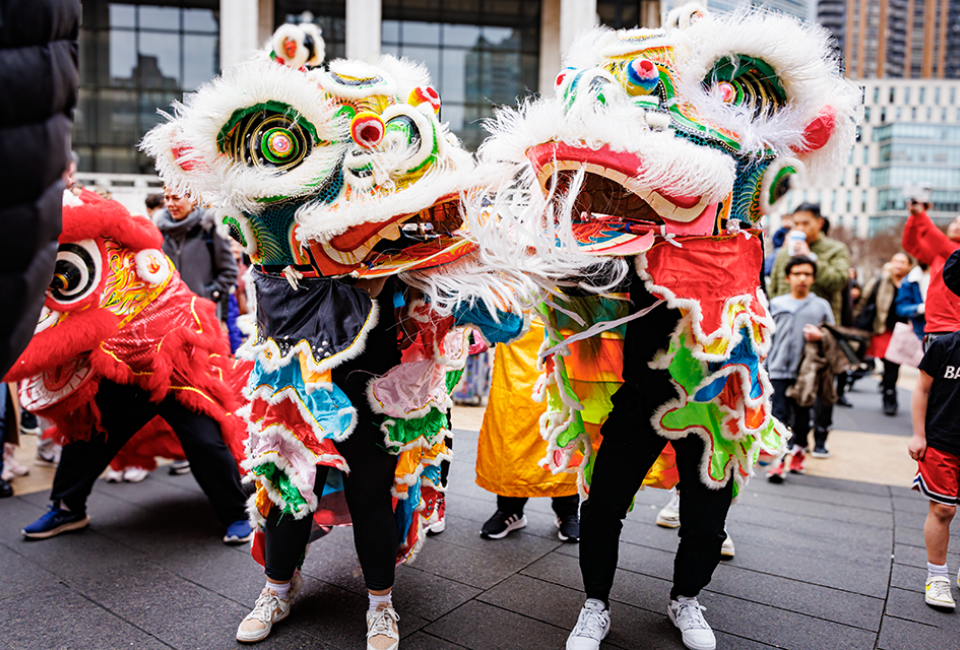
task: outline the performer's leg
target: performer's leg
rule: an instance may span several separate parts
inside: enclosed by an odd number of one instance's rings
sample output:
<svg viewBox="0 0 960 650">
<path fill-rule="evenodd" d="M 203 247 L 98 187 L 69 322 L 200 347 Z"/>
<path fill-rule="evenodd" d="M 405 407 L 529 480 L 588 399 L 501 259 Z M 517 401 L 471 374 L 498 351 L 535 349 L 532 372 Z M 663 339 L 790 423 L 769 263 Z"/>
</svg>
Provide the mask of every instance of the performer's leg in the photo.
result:
<svg viewBox="0 0 960 650">
<path fill-rule="evenodd" d="M 656 433 L 649 421 L 652 410 L 643 409 L 644 399 L 639 390 L 629 384 L 623 384 L 613 398 L 614 407 L 602 430 L 603 440 L 595 462 L 589 496 L 581 506 L 580 566 L 587 597 L 607 603 L 617 565 L 622 522 L 647 472 L 666 445 L 667 440 Z M 686 507 L 686 486 L 684 492 L 684 507 Z"/>
<path fill-rule="evenodd" d="M 265 556 L 265 573 L 270 582 L 279 583 L 287 583 L 293 578 L 295 571 L 300 564 L 309 539 L 313 523 L 313 517 L 309 515 L 297 520 L 291 515 L 283 514 L 280 507 L 272 507 L 264 527 Z M 327 466 L 318 466 L 313 490 L 318 499 L 322 493 L 328 470 Z"/>
<path fill-rule="evenodd" d="M 95 399 L 96 405 L 101 414 L 101 425 L 107 435 L 93 433 L 91 440 L 71 442 L 63 446 L 60 463 L 57 468 L 51 493 L 51 501 L 59 501 L 72 512 L 85 513 L 87 499 L 95 482 L 126 442 L 157 414 L 157 405 L 150 401 L 148 392 L 136 386 L 122 385 L 103 380 Z"/>
<path fill-rule="evenodd" d="M 179 438 L 196 480 L 210 501 L 218 520 L 225 526 L 247 519 L 246 506 L 246 497 L 241 487 L 240 478 L 236 462 L 222 438 L 219 424 L 208 416 L 191 410 L 177 401 L 173 396 L 169 396 L 158 405 L 159 414 L 170 426 Z"/>
<path fill-rule="evenodd" d="M 624 382 L 612 398 L 613 408 L 601 431 L 603 438 L 594 467 L 589 497 L 581 506 L 580 566 L 588 599 L 607 601 L 616 570 L 622 521 L 647 472 L 666 445 L 667 440 L 657 434 L 650 421 L 656 409 L 678 395 L 667 370 L 650 368 L 649 363 L 658 351 L 667 349 L 673 332 L 680 318 L 680 312 L 660 305 L 643 317 L 628 323 L 624 344 Z M 641 310 L 654 304 L 655 299 L 646 289 L 638 276 L 633 276 L 630 292 L 633 309 Z"/>
<path fill-rule="evenodd" d="M 675 601 L 679 596 L 693 598 L 710 582 L 713 572 L 721 559 L 721 547 L 726 537 L 724 527 L 733 492 L 733 480 L 719 490 L 709 488 L 702 482 L 700 470 L 704 447 L 703 441 L 699 436 L 692 434 L 673 442 L 677 460 L 677 466 L 683 488 L 683 507 L 680 511 L 680 545 L 675 559 L 674 574 L 674 584 L 670 598 Z"/>
<path fill-rule="evenodd" d="M 398 457 L 389 454 L 381 448 L 383 434 L 372 422 L 372 415 L 367 408 L 361 407 L 358 426 L 346 441 L 337 444 L 337 448 L 347 461 L 350 471 L 344 478 L 344 494 L 351 514 L 355 545 L 367 588 L 372 592 L 388 592 L 392 588 L 399 544 L 399 531 L 393 508 L 392 488 Z"/>
<path fill-rule="evenodd" d="M 786 395 L 786 391 L 792 383 L 792 380 L 786 379 L 770 379 L 773 389 L 771 401 L 771 415 L 788 427 L 792 427 L 791 418 L 791 413 Z"/>
<path fill-rule="evenodd" d="M 522 515 L 526 504 L 528 500 L 527 497 L 512 497 L 497 495 L 497 508 L 504 513 Z"/>
<path fill-rule="evenodd" d="M 562 518 L 570 516 L 577 516 L 580 503 L 579 494 L 576 493 L 572 495 L 552 498 L 552 508 L 557 516 Z"/>
</svg>

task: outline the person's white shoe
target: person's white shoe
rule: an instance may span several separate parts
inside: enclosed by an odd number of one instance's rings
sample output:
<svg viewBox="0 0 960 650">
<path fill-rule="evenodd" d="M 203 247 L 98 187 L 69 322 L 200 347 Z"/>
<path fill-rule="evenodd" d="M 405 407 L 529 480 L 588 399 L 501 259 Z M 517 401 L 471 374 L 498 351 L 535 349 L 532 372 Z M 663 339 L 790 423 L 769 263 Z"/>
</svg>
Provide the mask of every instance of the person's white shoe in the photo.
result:
<svg viewBox="0 0 960 650">
<path fill-rule="evenodd" d="M 149 476 L 149 472 L 143 468 L 137 467 L 128 467 L 123 472 L 123 481 L 131 483 L 137 483 L 142 481 Z"/>
<path fill-rule="evenodd" d="M 17 446 L 11 443 L 4 443 L 3 448 L 3 470 L 0 474 L 0 479 L 8 482 L 18 477 L 26 476 L 29 472 L 29 469 L 17 461 L 14 455 Z"/>
<path fill-rule="evenodd" d="M 660 510 L 656 519 L 656 525 L 668 528 L 676 528 L 680 526 L 680 518 L 679 514 L 680 502 L 680 494 L 676 489 L 672 489 L 672 497 L 669 503 Z"/>
<path fill-rule="evenodd" d="M 731 536 L 725 530 L 726 537 L 721 547 L 721 557 L 731 559 L 735 557 L 735 548 L 734 543 Z"/>
<path fill-rule="evenodd" d="M 270 634 L 273 624 L 283 620 L 289 615 L 291 602 L 302 587 L 302 578 L 297 571 L 292 579 L 287 599 L 281 599 L 274 590 L 264 587 L 251 613 L 246 616 L 238 628 L 236 639 L 241 642 L 251 643 L 263 640 Z"/>
<path fill-rule="evenodd" d="M 106 479 L 108 483 L 120 483 L 123 481 L 124 473 L 122 470 L 107 469 Z"/>
<path fill-rule="evenodd" d="M 399 633 L 398 626 L 399 616 L 389 603 L 380 603 L 375 611 L 368 611 L 366 615 L 367 627 L 367 650 L 396 650 L 399 645 Z"/>
<path fill-rule="evenodd" d="M 696 597 L 688 598 L 680 596 L 677 600 L 669 600 L 668 615 L 671 622 L 681 631 L 683 644 L 691 650 L 715 650 L 716 646 L 715 634 L 705 620 L 702 613 L 706 609 L 699 604 Z"/>
<path fill-rule="evenodd" d="M 926 581 L 925 594 L 925 602 L 934 607 L 953 610 L 957 607 L 951 593 L 950 580 L 942 576 L 935 576 L 930 578 Z"/>
<path fill-rule="evenodd" d="M 577 622 L 566 643 L 566 650 L 599 650 L 601 641 L 608 635 L 610 628 L 610 616 L 609 611 L 602 602 L 596 599 L 587 599 L 581 611 Z"/>
</svg>

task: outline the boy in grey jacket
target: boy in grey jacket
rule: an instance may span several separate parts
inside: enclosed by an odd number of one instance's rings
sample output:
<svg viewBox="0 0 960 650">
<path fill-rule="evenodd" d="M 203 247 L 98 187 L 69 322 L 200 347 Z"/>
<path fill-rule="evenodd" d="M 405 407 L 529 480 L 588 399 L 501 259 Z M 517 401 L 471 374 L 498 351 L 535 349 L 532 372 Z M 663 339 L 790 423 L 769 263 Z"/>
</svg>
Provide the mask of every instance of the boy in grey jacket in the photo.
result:
<svg viewBox="0 0 960 650">
<path fill-rule="evenodd" d="M 785 469 L 793 473 L 804 473 L 805 450 L 810 430 L 810 407 L 802 407 L 786 395 L 786 391 L 795 381 L 806 341 L 817 341 L 821 339 L 820 324 L 834 324 L 833 312 L 830 303 L 810 292 L 817 270 L 816 263 L 807 256 L 795 256 L 787 261 L 784 272 L 790 292 L 772 299 L 770 308 L 776 327 L 770 352 L 767 359 L 767 368 L 774 391 L 772 415 L 791 428 L 790 452 L 771 467 L 766 476 L 772 482 L 779 483 L 783 481 Z"/>
</svg>

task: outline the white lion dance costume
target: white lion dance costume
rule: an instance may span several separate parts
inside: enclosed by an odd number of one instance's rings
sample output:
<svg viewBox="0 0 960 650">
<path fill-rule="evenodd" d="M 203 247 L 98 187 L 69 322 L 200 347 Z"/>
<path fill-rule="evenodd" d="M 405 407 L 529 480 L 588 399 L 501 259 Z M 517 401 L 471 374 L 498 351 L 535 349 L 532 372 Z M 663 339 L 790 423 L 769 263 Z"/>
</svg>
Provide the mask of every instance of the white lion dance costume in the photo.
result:
<svg viewBox="0 0 960 650">
<path fill-rule="evenodd" d="M 769 347 L 772 323 L 760 285 L 763 249 L 754 225 L 784 196 L 797 176 L 828 174 L 843 161 L 854 137 L 857 90 L 838 75 L 823 33 L 800 28 L 792 19 L 771 14 L 713 18 L 695 4 L 674 13 L 672 29 L 597 30 L 579 38 L 556 79 L 555 95 L 499 113 L 481 150 L 481 162 L 500 168 L 508 160 L 511 197 L 519 179 L 530 187 L 531 207 L 502 210 L 495 229 L 489 216 L 498 206 L 473 210 L 480 244 L 499 254 L 499 264 L 525 270 L 549 290 L 541 308 L 550 325 L 544 347 L 545 387 L 550 409 L 542 424 L 555 453 L 548 457 L 549 464 L 563 470 L 575 449 L 589 449 L 589 430 L 603 418 L 603 402 L 610 391 L 595 388 L 606 382 L 618 385 L 619 370 L 606 363 L 620 349 L 629 306 L 614 289 L 577 299 L 555 293 L 556 282 L 578 256 L 585 269 L 616 259 L 628 259 L 650 293 L 684 315 L 665 353 L 647 361 L 669 371 L 678 395 L 657 413 L 653 424 L 664 437 L 674 439 L 694 433 L 704 438 L 708 452 L 703 461 L 703 482 L 720 485 L 749 478 L 761 449 L 774 454 L 783 443 L 767 408 L 770 389 L 761 361 Z M 537 250 L 537 260 L 508 260 L 508 252 Z M 576 300 L 579 313 L 559 308 L 562 299 Z M 575 289 L 573 296 L 586 293 L 576 282 L 559 283 Z M 552 222 L 545 236 L 535 225 Z M 592 334 L 593 350 L 581 344 Z M 544 240 L 558 242 L 558 253 Z"/>
<path fill-rule="evenodd" d="M 491 202 L 471 206 L 471 227 L 489 264 L 525 272 L 545 289 L 540 311 L 548 328 L 540 356 L 544 372 L 539 394 L 549 403 L 541 424 L 550 451 L 542 462 L 557 471 L 570 471 L 578 463 L 584 497 L 580 559 L 588 601 L 567 649 L 597 648 L 610 623 L 605 605 L 613 579 L 620 523 L 647 471 L 647 483 L 668 486 L 679 478 L 683 498 L 681 538 L 670 615 L 688 635 L 689 603 L 710 580 L 724 539 L 723 524 L 731 499 L 751 475 L 762 450 L 777 455 L 784 445 L 784 430 L 770 415 L 771 385 L 762 366 L 774 327 L 761 286 L 762 240 L 754 226 L 787 191 L 797 176 L 828 174 L 842 164 L 853 141 L 859 93 L 841 76 L 825 31 L 778 14 L 758 12 L 714 17 L 695 4 L 672 12 L 665 29 L 594 30 L 577 39 L 556 80 L 555 93 L 500 112 L 489 126 L 493 134 L 480 149 L 481 166 L 497 169 L 504 181 Z M 654 461 L 669 439 L 677 456 Z M 713 634 L 710 639 L 688 647 L 713 648 Z"/>
<path fill-rule="evenodd" d="M 242 412 L 250 428 L 246 465 L 259 487 L 250 508 L 260 523 L 274 507 L 295 518 L 313 516 L 321 526 L 348 522 L 338 494 L 338 472 L 330 472 L 321 499 L 313 492 L 317 465 L 351 471 L 335 445 L 348 439 L 357 424 L 357 407 L 333 378 L 343 363 L 369 361 L 377 376 L 364 379 L 369 407 L 382 418 L 382 446 L 399 457 L 393 491 L 401 539 L 399 561 L 411 559 L 418 547 L 422 522 L 430 517 L 440 460 L 447 456 L 449 396 L 466 359 L 465 324 L 477 324 L 492 342 L 519 335 L 523 320 L 518 315 L 496 312 L 507 304 L 511 280 L 477 274 L 476 245 L 461 235 L 460 195 L 476 183 L 473 159 L 439 121 L 440 99 L 423 67 L 385 55 L 373 63 L 337 59 L 323 66 L 323 42 L 316 27 L 285 25 L 274 35 L 272 50 L 225 72 L 178 107 L 176 118 L 152 131 L 143 142 L 167 184 L 217 205 L 224 224 L 253 261 L 257 298 L 257 331 L 237 354 L 257 361 L 246 391 L 251 402 Z M 357 283 L 397 277 L 406 282 L 386 282 L 396 290 L 386 304 L 413 343 L 404 353 L 404 364 L 382 369 L 375 354 L 363 355 L 369 331 L 390 315 Z M 463 281 L 473 287 L 447 302 L 445 288 Z M 389 335 L 397 342 L 400 326 Z"/>
</svg>

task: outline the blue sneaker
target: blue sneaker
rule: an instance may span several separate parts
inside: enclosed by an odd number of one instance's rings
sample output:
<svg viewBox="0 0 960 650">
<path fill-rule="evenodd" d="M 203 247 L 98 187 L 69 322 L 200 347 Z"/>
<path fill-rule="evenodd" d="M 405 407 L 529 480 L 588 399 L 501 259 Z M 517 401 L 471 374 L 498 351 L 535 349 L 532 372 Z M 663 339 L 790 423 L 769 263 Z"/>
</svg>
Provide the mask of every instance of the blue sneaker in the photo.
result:
<svg viewBox="0 0 960 650">
<path fill-rule="evenodd" d="M 237 545 L 249 542 L 254 538 L 254 531 L 248 519 L 235 521 L 228 526 L 225 536 L 223 538 L 224 543 L 231 545 Z"/>
<path fill-rule="evenodd" d="M 55 502 L 48 507 L 48 512 L 31 524 L 21 530 L 22 535 L 30 539 L 46 539 L 70 531 L 84 528 L 89 525 L 90 518 L 84 513 L 76 513 L 59 508 L 59 502 Z"/>
</svg>

